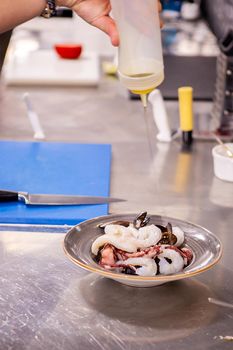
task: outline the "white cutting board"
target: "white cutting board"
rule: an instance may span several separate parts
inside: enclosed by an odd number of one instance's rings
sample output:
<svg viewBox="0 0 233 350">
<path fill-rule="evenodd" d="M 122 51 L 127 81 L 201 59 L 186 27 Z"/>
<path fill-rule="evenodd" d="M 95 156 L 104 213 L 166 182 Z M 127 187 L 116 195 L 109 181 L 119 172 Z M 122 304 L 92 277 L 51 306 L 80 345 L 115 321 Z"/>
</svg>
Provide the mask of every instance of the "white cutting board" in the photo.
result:
<svg viewBox="0 0 233 350">
<path fill-rule="evenodd" d="M 50 49 L 51 50 L 40 50 L 29 52 L 23 56 L 21 55 L 14 54 L 10 57 L 8 59 L 4 66 L 4 79 L 7 85 L 49 85 L 94 86 L 98 85 L 100 79 L 99 64 L 99 59 L 97 54 L 93 52 L 85 53 L 78 59 L 70 60 L 72 59 L 63 59 L 58 56 L 56 52 Z"/>
</svg>

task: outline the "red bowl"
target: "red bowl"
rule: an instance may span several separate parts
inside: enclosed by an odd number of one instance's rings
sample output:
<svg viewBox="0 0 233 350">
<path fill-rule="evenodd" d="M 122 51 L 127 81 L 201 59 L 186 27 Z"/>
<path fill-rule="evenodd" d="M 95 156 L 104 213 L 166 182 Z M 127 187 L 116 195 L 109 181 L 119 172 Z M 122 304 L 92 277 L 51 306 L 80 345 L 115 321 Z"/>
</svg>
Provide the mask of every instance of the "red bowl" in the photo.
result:
<svg viewBox="0 0 233 350">
<path fill-rule="evenodd" d="M 79 44 L 56 44 L 54 47 L 59 56 L 66 59 L 75 59 L 79 58 L 82 52 L 83 47 Z"/>
</svg>

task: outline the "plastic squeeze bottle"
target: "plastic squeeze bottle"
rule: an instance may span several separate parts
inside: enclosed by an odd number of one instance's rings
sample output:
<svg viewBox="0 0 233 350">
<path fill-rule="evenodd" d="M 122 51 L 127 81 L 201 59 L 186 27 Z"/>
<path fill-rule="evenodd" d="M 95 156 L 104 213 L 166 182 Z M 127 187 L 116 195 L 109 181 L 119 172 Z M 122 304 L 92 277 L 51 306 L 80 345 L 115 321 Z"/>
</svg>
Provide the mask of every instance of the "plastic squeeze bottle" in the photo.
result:
<svg viewBox="0 0 233 350">
<path fill-rule="evenodd" d="M 118 54 L 118 72 L 119 78 L 123 85 L 134 93 L 140 95 L 145 108 L 147 104 L 147 95 L 158 86 L 164 80 L 164 69 L 162 52 L 161 35 L 160 25 L 157 0 L 111 0 L 112 13 L 118 29 L 120 38 L 120 44 Z"/>
</svg>

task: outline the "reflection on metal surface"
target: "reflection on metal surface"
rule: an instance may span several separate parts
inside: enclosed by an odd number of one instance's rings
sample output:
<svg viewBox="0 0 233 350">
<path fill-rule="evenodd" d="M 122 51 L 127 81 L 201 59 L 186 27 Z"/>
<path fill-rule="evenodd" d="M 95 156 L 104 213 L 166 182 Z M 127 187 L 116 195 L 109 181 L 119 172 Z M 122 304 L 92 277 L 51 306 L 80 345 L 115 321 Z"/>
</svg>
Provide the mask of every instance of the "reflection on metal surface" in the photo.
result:
<svg viewBox="0 0 233 350">
<path fill-rule="evenodd" d="M 35 232 L 18 232 L 15 226 L 13 232 L 0 232 L 0 264 L 0 288 L 1 292 L 0 305 L 1 324 L 0 331 L 0 349 L 42 350 L 46 349 L 63 350 L 72 350 L 77 348 L 81 350 L 142 350 L 153 350 L 156 346 L 161 350 L 166 350 L 182 343 L 182 349 L 195 348 L 197 336 L 200 343 L 201 348 L 206 349 L 215 345 L 214 335 L 222 333 L 224 326 L 224 334 L 231 334 L 232 328 L 229 318 L 219 315 L 219 307 L 208 302 L 208 297 L 217 295 L 223 301 L 226 293 L 231 292 L 231 285 L 232 275 L 219 263 L 217 272 L 223 276 L 222 283 L 216 282 L 216 274 L 213 270 L 205 274 L 202 283 L 196 279 L 175 282 L 155 288 L 131 288 L 108 279 L 99 277 L 93 274 L 88 274 L 77 268 L 66 259 L 62 250 L 63 233 Z M 7 244 L 11 245 L 13 240 L 15 245 L 19 244 L 19 248 L 10 251 L 4 256 L 3 242 L 7 252 Z M 29 250 L 34 245 L 38 245 L 38 250 Z M 19 231 L 22 225 L 18 225 Z"/>
<path fill-rule="evenodd" d="M 80 281 L 80 290 L 82 297 L 88 306 L 90 314 L 92 309 L 93 317 L 99 314 L 99 320 L 98 324 L 92 323 L 92 334 L 100 337 L 99 340 L 104 339 L 105 334 L 100 335 L 99 330 L 100 326 L 112 333 L 123 341 L 146 345 L 155 342 L 170 341 L 188 336 L 195 332 L 198 328 L 203 327 L 210 323 L 216 315 L 216 309 L 212 307 L 206 302 L 209 291 L 208 287 L 194 280 L 188 282 L 182 281 L 152 288 L 141 288 L 137 289 L 121 285 L 113 281 L 98 277 L 94 274 L 90 274 L 85 278 Z M 122 331 L 121 324 L 124 324 L 124 331 Z"/>
<path fill-rule="evenodd" d="M 150 124 L 150 113 L 148 113 L 148 109 L 147 106 L 144 106 L 143 111 L 144 122 L 146 131 L 146 139 L 148 144 L 149 156 L 149 157 L 152 161 L 154 154 L 154 142 L 155 138 L 153 134 L 152 136 Z M 146 96 L 145 98 L 147 98 Z"/>
<path fill-rule="evenodd" d="M 232 183 L 222 181 L 214 176 L 214 173 L 213 176 L 212 183 L 211 185 L 209 194 L 209 198 L 211 202 L 218 206 L 224 207 L 227 208 L 233 208 L 233 188 Z"/>
<path fill-rule="evenodd" d="M 3 249 L 4 247 L 4 252 L 6 255 L 13 254 L 21 254 L 22 250 L 25 254 L 38 254 L 44 246 L 44 242 L 41 240 L 41 236 L 45 232 L 24 232 L 24 236 L 21 236 L 20 232 L 14 231 L 10 232 L 1 232 L 1 242 Z M 33 242 L 29 239 L 25 248 L 25 235 L 29 238 L 34 233 L 34 237 Z M 52 233 L 50 234 L 52 235 L 47 238 L 47 243 L 49 243 L 49 241 L 53 241 Z M 18 233 L 17 241 L 15 238 L 15 234 L 17 234 Z"/>
<path fill-rule="evenodd" d="M 150 174 L 153 179 L 155 182 L 159 182 L 161 179 L 163 175 L 163 173 L 166 167 L 166 163 L 169 150 L 171 146 L 170 143 L 160 142 L 158 142 L 156 146 L 156 148 L 154 156 L 153 161 L 150 168 Z"/>
<path fill-rule="evenodd" d="M 174 191 L 180 193 L 181 193 L 185 192 L 189 183 L 189 178 L 191 169 L 192 159 L 191 154 L 188 152 L 180 152 L 178 156 L 175 174 L 174 179 Z"/>
</svg>

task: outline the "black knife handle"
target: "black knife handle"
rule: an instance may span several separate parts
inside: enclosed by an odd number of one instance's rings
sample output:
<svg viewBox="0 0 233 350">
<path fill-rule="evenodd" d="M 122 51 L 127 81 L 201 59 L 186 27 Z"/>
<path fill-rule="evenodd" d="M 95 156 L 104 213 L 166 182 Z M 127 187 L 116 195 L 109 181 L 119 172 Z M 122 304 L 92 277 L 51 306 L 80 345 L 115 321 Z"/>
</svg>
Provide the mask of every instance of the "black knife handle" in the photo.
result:
<svg viewBox="0 0 233 350">
<path fill-rule="evenodd" d="M 18 193 L 16 192 L 4 190 L 0 190 L 0 202 L 5 202 L 18 201 Z"/>
</svg>

